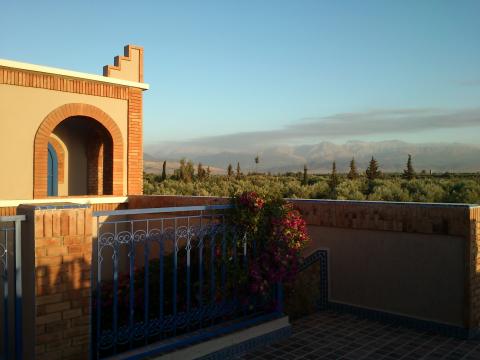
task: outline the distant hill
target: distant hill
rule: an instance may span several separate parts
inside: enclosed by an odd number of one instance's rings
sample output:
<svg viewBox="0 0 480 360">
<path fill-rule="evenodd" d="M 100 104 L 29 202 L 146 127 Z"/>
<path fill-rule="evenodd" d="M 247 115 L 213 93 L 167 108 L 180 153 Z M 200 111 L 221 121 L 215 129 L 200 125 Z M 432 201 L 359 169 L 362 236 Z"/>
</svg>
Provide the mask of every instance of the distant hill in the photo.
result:
<svg viewBox="0 0 480 360">
<path fill-rule="evenodd" d="M 372 155 L 378 160 L 382 171 L 391 172 L 400 171 L 404 168 L 408 154 L 412 154 L 414 167 L 418 171 L 423 170 L 437 172 L 475 172 L 480 171 L 480 145 L 476 145 L 456 143 L 429 143 L 417 144 L 393 140 L 377 142 L 351 141 L 340 145 L 325 141 L 314 145 L 285 146 L 271 147 L 259 152 L 260 162 L 256 169 L 254 159 L 257 153 L 243 152 L 215 151 L 200 148 L 190 149 L 178 146 L 174 149 L 168 149 L 152 146 L 148 148 L 149 153 L 144 155 L 146 159 L 155 159 L 161 162 L 163 158 L 175 158 L 177 161 L 183 157 L 190 159 L 196 163 L 200 162 L 207 164 L 221 172 L 230 164 L 235 168 L 238 161 L 243 171 L 283 172 L 290 171 L 302 171 L 305 163 L 311 172 L 325 173 L 330 171 L 332 161 L 336 161 L 337 169 L 342 172 L 347 171 L 350 159 L 354 156 L 358 167 L 363 170 L 367 167 Z"/>
</svg>

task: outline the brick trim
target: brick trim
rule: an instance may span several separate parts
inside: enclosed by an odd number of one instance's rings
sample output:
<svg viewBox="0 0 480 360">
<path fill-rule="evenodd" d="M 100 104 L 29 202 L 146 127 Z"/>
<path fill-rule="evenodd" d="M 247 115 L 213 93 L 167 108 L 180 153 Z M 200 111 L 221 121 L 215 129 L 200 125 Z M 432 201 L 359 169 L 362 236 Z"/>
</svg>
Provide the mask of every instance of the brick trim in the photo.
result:
<svg viewBox="0 0 480 360">
<path fill-rule="evenodd" d="M 64 120 L 73 116 L 84 116 L 95 120 L 102 124 L 111 135 L 113 142 L 113 195 L 123 195 L 123 141 L 121 131 L 115 122 L 110 116 L 100 109 L 92 105 L 79 103 L 70 103 L 59 107 L 46 116 L 37 131 L 34 143 L 34 173 L 33 198 L 43 198 L 47 197 L 47 148 L 50 135 L 56 126 Z"/>
<path fill-rule="evenodd" d="M 63 185 L 64 181 L 65 159 L 65 150 L 64 152 L 65 147 L 58 139 L 52 136 L 54 134 L 51 134 L 48 141 L 53 147 L 56 152 L 58 160 L 58 183 Z"/>
<path fill-rule="evenodd" d="M 37 73 L 25 70 L 0 68 L 0 84 L 37 88 L 66 92 L 112 98 L 125 100 L 128 99 L 128 87 L 102 83 L 94 81 L 74 79 L 58 75 L 51 74 Z"/>
</svg>

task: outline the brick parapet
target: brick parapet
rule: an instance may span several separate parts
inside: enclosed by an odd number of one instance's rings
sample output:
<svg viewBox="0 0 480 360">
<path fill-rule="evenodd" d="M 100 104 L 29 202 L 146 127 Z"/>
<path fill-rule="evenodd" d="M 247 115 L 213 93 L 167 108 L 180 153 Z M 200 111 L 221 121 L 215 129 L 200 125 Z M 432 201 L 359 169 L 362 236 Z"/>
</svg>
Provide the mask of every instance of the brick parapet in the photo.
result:
<svg viewBox="0 0 480 360">
<path fill-rule="evenodd" d="M 209 205 L 219 205 L 228 204 L 230 200 L 225 197 L 191 196 L 160 195 L 144 195 L 142 196 L 129 196 L 128 207 L 130 209 L 155 208 L 162 207 L 196 206 Z"/>
<path fill-rule="evenodd" d="M 355 229 L 431 234 L 440 234 L 467 237 L 469 233 L 469 215 L 472 208 L 468 205 L 458 204 L 393 203 L 385 202 L 312 200 L 290 199 L 293 204 L 299 209 L 309 225 Z"/>
</svg>

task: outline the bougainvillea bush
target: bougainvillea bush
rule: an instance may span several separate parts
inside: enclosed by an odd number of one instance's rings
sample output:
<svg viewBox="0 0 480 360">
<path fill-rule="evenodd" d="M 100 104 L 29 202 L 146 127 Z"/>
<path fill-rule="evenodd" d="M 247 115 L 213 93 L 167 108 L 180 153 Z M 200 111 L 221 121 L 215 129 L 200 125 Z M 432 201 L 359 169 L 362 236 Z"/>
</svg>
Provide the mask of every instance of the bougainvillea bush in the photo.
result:
<svg viewBox="0 0 480 360">
<path fill-rule="evenodd" d="M 246 234 L 251 248 L 248 281 L 250 293 L 264 295 L 270 293 L 274 284 L 279 283 L 288 283 L 292 281 L 297 273 L 301 259 L 301 251 L 309 240 L 305 222 L 298 210 L 294 209 L 292 204 L 287 203 L 282 199 L 265 200 L 254 192 L 246 192 L 232 198 L 233 207 L 230 219 L 237 226 L 239 231 Z"/>
</svg>

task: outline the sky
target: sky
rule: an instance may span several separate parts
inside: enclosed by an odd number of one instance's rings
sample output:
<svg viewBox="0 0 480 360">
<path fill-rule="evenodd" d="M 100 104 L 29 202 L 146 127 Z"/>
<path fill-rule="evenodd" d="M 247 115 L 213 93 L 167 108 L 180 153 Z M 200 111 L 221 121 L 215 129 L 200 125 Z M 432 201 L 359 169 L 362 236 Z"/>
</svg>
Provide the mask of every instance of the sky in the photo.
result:
<svg viewBox="0 0 480 360">
<path fill-rule="evenodd" d="M 269 144 L 297 144 L 330 141 L 340 143 L 350 140 L 378 141 L 392 139 L 414 142 L 455 142 L 478 143 L 480 121 L 480 1 L 404 0 L 323 1 L 319 0 L 123 1 L 16 1 L 0 0 L 0 58 L 100 74 L 104 65 L 113 63 L 113 56 L 122 54 L 124 44 L 142 45 L 145 50 L 145 80 L 151 87 L 144 95 L 144 139 L 147 144 L 161 143 L 216 144 L 225 148 Z"/>
</svg>

